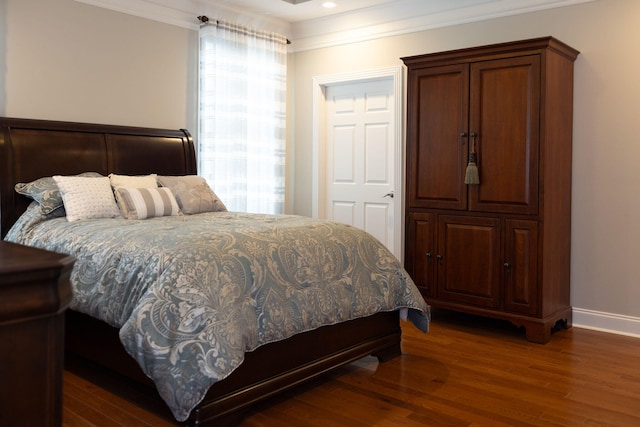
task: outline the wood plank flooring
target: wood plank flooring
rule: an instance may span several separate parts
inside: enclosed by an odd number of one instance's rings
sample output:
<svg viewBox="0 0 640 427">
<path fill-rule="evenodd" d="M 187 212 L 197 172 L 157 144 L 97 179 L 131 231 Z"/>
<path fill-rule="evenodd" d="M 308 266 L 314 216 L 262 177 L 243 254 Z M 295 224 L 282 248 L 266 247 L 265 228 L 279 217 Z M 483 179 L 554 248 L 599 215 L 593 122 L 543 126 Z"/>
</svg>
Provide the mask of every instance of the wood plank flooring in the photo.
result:
<svg viewBox="0 0 640 427">
<path fill-rule="evenodd" d="M 640 339 L 576 328 L 556 331 L 547 345 L 528 343 L 522 331 L 505 322 L 436 310 L 429 334 L 423 334 L 409 324 L 403 324 L 403 356 L 382 364 L 370 356 L 252 408 L 238 424 L 243 427 L 274 426 L 389 426 L 617 426 L 640 426 Z M 175 425 L 165 408 L 141 392 L 124 387 L 127 382 L 78 363 L 70 365 L 64 376 L 64 426 L 148 426 L 159 427 Z"/>
</svg>

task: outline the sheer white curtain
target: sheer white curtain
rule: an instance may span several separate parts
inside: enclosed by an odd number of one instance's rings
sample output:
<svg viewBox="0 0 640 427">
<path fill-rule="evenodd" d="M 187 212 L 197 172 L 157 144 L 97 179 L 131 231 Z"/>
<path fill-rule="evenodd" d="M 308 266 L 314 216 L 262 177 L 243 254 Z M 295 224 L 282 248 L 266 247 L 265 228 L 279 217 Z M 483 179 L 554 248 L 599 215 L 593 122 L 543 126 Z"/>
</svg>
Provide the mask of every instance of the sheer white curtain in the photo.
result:
<svg viewBox="0 0 640 427">
<path fill-rule="evenodd" d="M 286 39 L 276 34 L 259 32 L 228 23 L 220 21 L 201 26 L 200 34 L 199 122 L 198 149 L 199 174 L 204 177 L 229 210 L 262 213 L 282 213 L 284 209 L 285 156 L 286 43 Z"/>
</svg>

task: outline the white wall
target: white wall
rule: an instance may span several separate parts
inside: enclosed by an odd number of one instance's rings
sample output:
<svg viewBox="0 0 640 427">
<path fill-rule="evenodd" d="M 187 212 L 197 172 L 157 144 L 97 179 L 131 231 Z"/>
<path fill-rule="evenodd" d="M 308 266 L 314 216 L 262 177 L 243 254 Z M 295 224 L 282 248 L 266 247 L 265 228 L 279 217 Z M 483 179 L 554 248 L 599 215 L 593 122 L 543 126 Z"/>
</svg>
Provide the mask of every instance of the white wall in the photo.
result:
<svg viewBox="0 0 640 427">
<path fill-rule="evenodd" d="M 197 32 L 68 0 L 0 0 L 0 65 L 5 64 L 0 70 L 0 115 L 4 116 L 170 128 L 189 128 L 194 134 L 197 79 Z"/>
<path fill-rule="evenodd" d="M 640 0 L 601 0 L 595 2 L 450 27 L 342 46 L 299 52 L 294 55 L 294 112 L 295 176 L 294 211 L 300 214 L 311 215 L 312 177 L 312 78 L 325 75 L 401 65 L 399 57 L 551 35 L 581 51 L 575 66 L 574 126 L 572 219 L 571 302 L 575 309 L 574 323 L 592 327 L 609 328 L 640 335 L 640 269 L 637 264 L 640 253 L 640 197 L 634 197 L 636 189 L 640 188 L 640 146 L 636 123 L 640 122 L 640 27 L 637 23 L 640 18 Z"/>
</svg>

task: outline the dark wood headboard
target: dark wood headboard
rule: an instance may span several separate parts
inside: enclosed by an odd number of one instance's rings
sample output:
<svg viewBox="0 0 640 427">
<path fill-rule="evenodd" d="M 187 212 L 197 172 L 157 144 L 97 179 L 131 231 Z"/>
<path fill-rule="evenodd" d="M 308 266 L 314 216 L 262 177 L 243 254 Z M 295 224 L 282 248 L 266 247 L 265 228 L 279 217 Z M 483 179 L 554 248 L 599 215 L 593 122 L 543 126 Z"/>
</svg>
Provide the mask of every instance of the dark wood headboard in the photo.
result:
<svg viewBox="0 0 640 427">
<path fill-rule="evenodd" d="M 16 193 L 14 187 L 17 182 L 29 182 L 39 178 L 56 175 L 73 175 L 85 172 L 96 172 L 106 175 L 110 173 L 137 175 L 156 173 L 162 175 L 185 175 L 198 173 L 193 139 L 187 130 L 174 130 L 95 124 L 8 118 L 0 118 L 0 234 L 3 238 L 11 226 L 25 210 L 31 200 Z"/>
</svg>

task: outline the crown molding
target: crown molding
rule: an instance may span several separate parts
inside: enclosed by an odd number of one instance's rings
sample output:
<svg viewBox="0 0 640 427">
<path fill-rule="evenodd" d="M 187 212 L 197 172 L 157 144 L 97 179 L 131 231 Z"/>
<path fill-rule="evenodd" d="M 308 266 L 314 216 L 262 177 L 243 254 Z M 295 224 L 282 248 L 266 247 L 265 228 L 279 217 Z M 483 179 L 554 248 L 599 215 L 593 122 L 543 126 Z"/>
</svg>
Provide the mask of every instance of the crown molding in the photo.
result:
<svg viewBox="0 0 640 427">
<path fill-rule="evenodd" d="M 225 6 L 214 5 L 211 1 L 195 0 L 74 0 L 77 2 L 99 7 L 160 22 L 194 30 L 198 30 L 200 25 L 197 16 L 205 15 L 214 20 L 224 20 L 260 30 L 275 32 L 286 36 L 291 33 L 291 26 L 288 22 L 251 13 Z"/>
<path fill-rule="evenodd" d="M 439 0 L 426 2 L 422 0 L 403 0 L 321 18 L 290 23 L 285 21 L 245 12 L 238 9 L 214 5 L 211 1 L 195 0 L 74 0 L 79 2 L 186 28 L 197 30 L 199 26 L 196 16 L 206 15 L 213 19 L 222 19 L 265 31 L 278 32 L 293 42 L 289 47 L 290 52 L 302 51 L 328 47 L 450 26 L 590 2 L 599 0 L 488 0 L 478 4 L 471 2 L 462 7 L 449 0 Z"/>
<path fill-rule="evenodd" d="M 77 2 L 99 7 L 160 22 L 182 27 L 197 30 L 199 26 L 198 24 L 197 17 L 187 10 L 182 10 L 143 0 L 74 0 Z"/>
<path fill-rule="evenodd" d="M 471 6 L 455 8 L 450 7 L 433 10 L 432 3 L 419 0 L 404 1 L 407 7 L 382 5 L 359 12 L 357 21 L 347 14 L 295 23 L 292 23 L 291 50 L 299 51 L 329 47 L 439 28 L 550 9 L 585 3 L 598 0 L 494 0 Z M 360 26 L 353 24 L 358 21 L 367 23 Z M 332 32 L 327 32 L 325 28 L 331 28 Z"/>
</svg>

